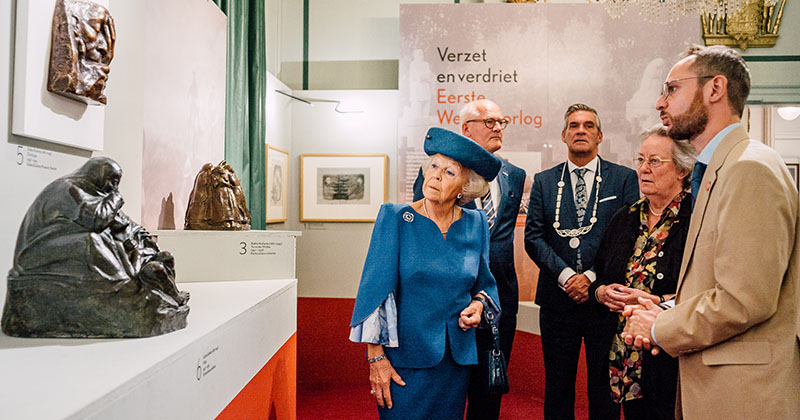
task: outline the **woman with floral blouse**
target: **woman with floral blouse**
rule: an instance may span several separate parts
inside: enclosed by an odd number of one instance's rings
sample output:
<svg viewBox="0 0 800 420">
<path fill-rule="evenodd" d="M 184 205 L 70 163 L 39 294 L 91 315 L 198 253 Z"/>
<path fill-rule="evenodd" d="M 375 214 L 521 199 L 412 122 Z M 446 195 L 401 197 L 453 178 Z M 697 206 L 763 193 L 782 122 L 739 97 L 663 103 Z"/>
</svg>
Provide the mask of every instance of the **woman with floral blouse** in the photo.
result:
<svg viewBox="0 0 800 420">
<path fill-rule="evenodd" d="M 590 286 L 589 293 L 606 310 L 621 313 L 626 304 L 637 304 L 637 297 L 644 297 L 659 305 L 672 298 L 675 292 L 692 208 L 692 199 L 688 189 L 696 154 L 689 142 L 670 139 L 661 125 L 643 133 L 640 151 L 635 161 L 640 189 L 644 196 L 630 207 L 621 209 L 610 221 L 596 258 L 597 280 Z M 664 352 L 656 356 L 626 345 L 621 337 L 626 319 L 619 313 L 615 334 L 609 338 L 611 345 L 609 360 L 610 399 L 621 404 L 626 420 L 647 419 L 673 419 L 676 397 L 678 361 Z"/>
</svg>

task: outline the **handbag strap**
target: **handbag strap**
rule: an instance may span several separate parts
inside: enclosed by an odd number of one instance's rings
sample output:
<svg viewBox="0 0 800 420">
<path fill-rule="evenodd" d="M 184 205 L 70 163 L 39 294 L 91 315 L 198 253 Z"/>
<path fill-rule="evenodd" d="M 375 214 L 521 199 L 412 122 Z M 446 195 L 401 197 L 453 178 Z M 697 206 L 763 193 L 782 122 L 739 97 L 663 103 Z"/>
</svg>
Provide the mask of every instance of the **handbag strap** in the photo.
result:
<svg viewBox="0 0 800 420">
<path fill-rule="evenodd" d="M 486 321 L 490 328 L 493 336 L 493 353 L 496 355 L 500 353 L 500 343 L 499 330 L 494 318 L 495 318 L 494 313 L 490 310 L 485 310 L 485 315 Z"/>
</svg>

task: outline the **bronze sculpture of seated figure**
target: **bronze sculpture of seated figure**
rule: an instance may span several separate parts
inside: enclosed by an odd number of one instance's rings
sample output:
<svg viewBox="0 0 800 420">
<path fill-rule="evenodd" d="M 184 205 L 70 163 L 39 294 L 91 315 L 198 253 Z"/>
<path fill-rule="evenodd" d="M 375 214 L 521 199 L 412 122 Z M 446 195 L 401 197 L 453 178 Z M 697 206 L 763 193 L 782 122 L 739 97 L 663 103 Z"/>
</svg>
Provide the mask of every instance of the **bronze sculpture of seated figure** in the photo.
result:
<svg viewBox="0 0 800 420">
<path fill-rule="evenodd" d="M 93 158 L 76 171 L 52 182 L 35 199 L 24 218 L 18 235 L 13 264 L 8 276 L 8 289 L 2 319 L 2 330 L 8 335 L 24 337 L 141 337 L 162 334 L 184 328 L 187 322 L 189 293 L 179 291 L 174 281 L 174 262 L 170 253 L 160 250 L 151 236 L 142 226 L 131 220 L 121 211 L 124 201 L 118 189 L 122 171 L 117 163 L 107 158 Z"/>
</svg>

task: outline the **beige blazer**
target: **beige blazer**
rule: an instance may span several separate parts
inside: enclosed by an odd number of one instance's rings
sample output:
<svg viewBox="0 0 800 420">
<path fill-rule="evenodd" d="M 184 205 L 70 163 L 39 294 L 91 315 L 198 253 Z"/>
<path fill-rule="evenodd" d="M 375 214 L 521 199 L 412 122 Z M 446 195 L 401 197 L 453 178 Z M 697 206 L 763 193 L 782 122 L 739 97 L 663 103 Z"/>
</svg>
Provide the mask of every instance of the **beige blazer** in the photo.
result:
<svg viewBox="0 0 800 420">
<path fill-rule="evenodd" d="M 676 415 L 689 419 L 800 419 L 800 253 L 798 226 L 798 193 L 789 173 L 778 153 L 759 142 L 751 140 L 743 127 L 736 127 L 718 146 L 704 175 L 693 212 L 677 288 L 676 306 L 658 315 L 654 330 L 657 343 L 671 355 L 679 357 L 680 375 Z"/>
</svg>

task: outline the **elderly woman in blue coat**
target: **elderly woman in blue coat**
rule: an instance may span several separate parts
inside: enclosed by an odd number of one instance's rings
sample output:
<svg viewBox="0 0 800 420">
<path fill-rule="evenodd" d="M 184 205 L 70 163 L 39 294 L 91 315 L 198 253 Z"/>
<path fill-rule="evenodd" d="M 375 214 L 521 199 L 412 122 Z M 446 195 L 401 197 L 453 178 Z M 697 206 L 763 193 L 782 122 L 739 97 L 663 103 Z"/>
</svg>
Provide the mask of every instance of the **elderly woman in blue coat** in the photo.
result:
<svg viewBox="0 0 800 420">
<path fill-rule="evenodd" d="M 382 206 L 375 224 L 351 322 L 351 341 L 366 343 L 370 374 L 371 393 L 376 397 L 380 419 L 463 419 L 470 369 L 477 361 L 474 329 L 481 323 L 483 311 L 490 310 L 499 315 L 496 283 L 489 269 L 489 234 L 486 212 L 458 207 L 485 194 L 490 180 L 497 175 L 502 162 L 472 140 L 448 130 L 431 127 L 426 137 L 424 150 L 431 157 L 424 166 L 423 199 L 411 204 L 386 204 Z"/>
</svg>

